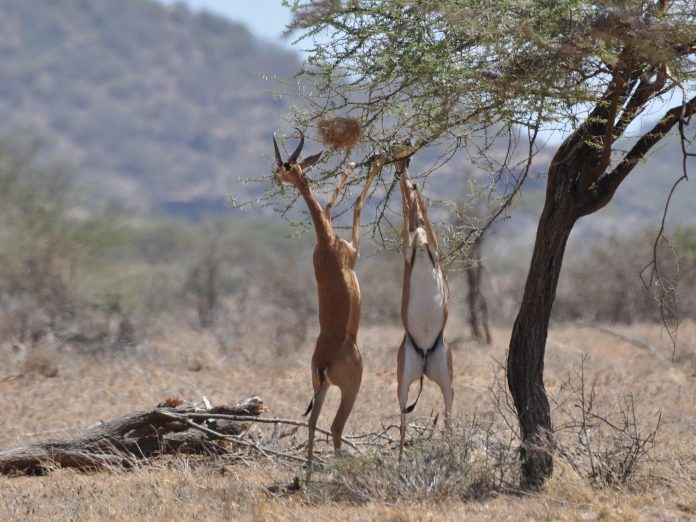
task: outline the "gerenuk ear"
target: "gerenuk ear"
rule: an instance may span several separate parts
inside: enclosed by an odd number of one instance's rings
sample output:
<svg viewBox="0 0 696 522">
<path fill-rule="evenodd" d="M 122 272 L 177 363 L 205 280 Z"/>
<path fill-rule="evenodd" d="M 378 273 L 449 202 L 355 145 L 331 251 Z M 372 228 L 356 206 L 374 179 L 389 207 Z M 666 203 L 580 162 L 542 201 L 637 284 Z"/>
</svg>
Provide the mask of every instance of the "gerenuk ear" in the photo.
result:
<svg viewBox="0 0 696 522">
<path fill-rule="evenodd" d="M 320 152 L 316 154 L 308 157 L 302 160 L 300 164 L 301 167 L 303 172 L 304 172 L 310 168 L 315 164 L 317 163 L 321 156 L 323 152 Z"/>
</svg>

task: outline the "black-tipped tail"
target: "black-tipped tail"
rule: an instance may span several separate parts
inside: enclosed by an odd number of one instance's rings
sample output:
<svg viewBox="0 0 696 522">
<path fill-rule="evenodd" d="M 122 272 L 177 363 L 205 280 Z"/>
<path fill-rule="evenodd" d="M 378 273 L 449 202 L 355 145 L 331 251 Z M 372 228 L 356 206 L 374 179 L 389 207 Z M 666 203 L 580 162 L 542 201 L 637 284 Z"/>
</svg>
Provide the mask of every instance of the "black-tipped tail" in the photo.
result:
<svg viewBox="0 0 696 522">
<path fill-rule="evenodd" d="M 314 395 L 309 404 L 303 416 L 307 416 L 312 410 L 314 406 L 314 402 L 321 391 L 324 387 L 324 383 L 326 382 L 326 368 L 315 368 L 318 375 L 319 381 L 319 387 L 317 391 Z"/>
<path fill-rule="evenodd" d="M 414 409 L 419 399 L 422 392 L 423 386 L 423 375 L 421 375 L 420 380 L 419 391 L 417 396 L 414 402 L 403 410 L 402 411 L 403 414 L 407 414 L 411 413 Z"/>
<path fill-rule="evenodd" d="M 311 411 L 313 409 L 314 403 L 314 398 L 315 400 L 314 396 L 310 401 L 310 402 L 304 414 L 303 413 L 303 417 L 308 415 Z"/>
</svg>

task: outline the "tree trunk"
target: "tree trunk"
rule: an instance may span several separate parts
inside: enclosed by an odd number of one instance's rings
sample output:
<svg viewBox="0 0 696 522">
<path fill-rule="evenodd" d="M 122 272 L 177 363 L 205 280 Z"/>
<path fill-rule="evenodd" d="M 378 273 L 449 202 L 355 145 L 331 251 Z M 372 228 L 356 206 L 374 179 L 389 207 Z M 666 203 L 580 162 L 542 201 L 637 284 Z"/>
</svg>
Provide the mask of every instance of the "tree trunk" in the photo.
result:
<svg viewBox="0 0 696 522">
<path fill-rule="evenodd" d="M 472 266 L 466 271 L 468 287 L 469 321 L 473 339 L 477 341 L 482 341 L 487 344 L 491 344 L 491 336 L 488 321 L 488 312 L 487 303 L 483 294 L 482 289 L 483 269 L 481 257 L 481 243 L 480 238 L 473 245 L 468 256 L 476 260 L 476 264 Z"/>
<path fill-rule="evenodd" d="M 507 362 L 507 379 L 517 412 L 522 440 L 521 454 L 523 479 L 522 487 L 533 489 L 538 489 L 553 471 L 552 451 L 553 439 L 549 405 L 543 381 L 543 371 L 545 347 L 549 322 L 566 244 L 577 215 L 572 197 L 568 197 L 568 186 L 561 188 L 548 186 L 545 205 L 539 223 L 531 263 L 519 312 L 513 327 Z"/>
</svg>

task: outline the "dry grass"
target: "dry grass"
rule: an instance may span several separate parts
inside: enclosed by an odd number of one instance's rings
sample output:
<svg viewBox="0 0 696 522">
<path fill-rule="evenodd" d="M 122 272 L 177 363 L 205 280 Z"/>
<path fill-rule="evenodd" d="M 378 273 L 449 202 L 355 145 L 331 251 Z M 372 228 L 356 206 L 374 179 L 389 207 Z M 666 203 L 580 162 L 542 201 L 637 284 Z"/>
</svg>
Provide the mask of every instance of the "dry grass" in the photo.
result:
<svg viewBox="0 0 696 522">
<path fill-rule="evenodd" d="M 570 409 L 574 408 L 567 386 L 584 360 L 584 383 L 594 387 L 596 411 L 616 415 L 619 399 L 632 393 L 638 427 L 646 434 L 661 411 L 662 421 L 654 444 L 628 481 L 606 485 L 592 480 L 582 465 L 581 445 L 571 443 L 579 435 L 568 429 L 569 460 L 557 459 L 556 472 L 541 494 L 530 496 L 514 493 L 514 447 L 506 448 L 510 433 L 490 396 L 498 361 L 504 360 L 509 331 L 496 329 L 492 348 L 460 341 L 455 347 L 455 431 L 450 435 L 420 419 L 409 430 L 405 461 L 400 471 L 390 443 L 362 449 L 363 454 L 334 459 L 325 436 L 318 443 L 319 454 L 328 462 L 312 476 L 316 482 L 295 495 L 271 497 L 264 486 L 288 482 L 303 472 L 300 466 L 256 458 L 237 462 L 180 456 L 129 471 L 116 470 L 88 475 L 60 470 L 43 477 L 0 478 L 0 520 L 202 519 L 209 520 L 458 520 L 464 517 L 476 520 L 620 520 L 689 519 L 696 515 L 696 454 L 692 441 L 696 430 L 695 325 L 684 324 L 676 357 L 656 325 L 623 326 L 621 333 L 647 341 L 655 351 L 645 350 L 588 326 L 556 325 L 549 334 L 546 374 L 548 393 Z M 308 371 L 311 342 L 295 351 L 279 352 L 276 346 L 254 344 L 252 337 L 222 347 L 218 339 L 213 334 L 178 330 L 123 352 L 98 355 L 76 355 L 66 346 L 52 356 L 60 371 L 48 378 L 8 344 L 0 345 L 0 449 L 34 440 L 66 436 L 105 420 L 139 409 L 148 409 L 168 396 L 198 401 L 204 394 L 216 405 L 256 394 L 263 398 L 272 415 L 299 418 L 311 392 Z M 359 340 L 365 363 L 364 385 L 346 430 L 354 434 L 384 431 L 394 439 L 398 415 L 395 387 L 395 356 L 402 329 L 395 325 L 362 327 Z M 426 383 L 416 414 L 426 416 L 441 410 L 441 398 L 433 385 Z M 331 391 L 319 424 L 327 427 L 338 403 L 338 390 Z M 452 339 L 466 335 L 454 308 L 447 332 Z M 287 443 L 301 446 L 307 435 L 300 429 Z M 254 427 L 255 434 L 267 438 L 270 427 Z M 562 408 L 555 408 L 555 421 L 561 423 Z M 495 444 L 484 444 L 487 434 Z"/>
</svg>

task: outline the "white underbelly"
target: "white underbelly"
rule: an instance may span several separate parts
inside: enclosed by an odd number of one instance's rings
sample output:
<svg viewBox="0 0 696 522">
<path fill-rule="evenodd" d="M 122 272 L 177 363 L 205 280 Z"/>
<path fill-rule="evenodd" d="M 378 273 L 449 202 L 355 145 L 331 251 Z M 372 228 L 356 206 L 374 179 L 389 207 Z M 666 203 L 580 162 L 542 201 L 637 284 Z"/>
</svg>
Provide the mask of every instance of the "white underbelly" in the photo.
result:
<svg viewBox="0 0 696 522">
<path fill-rule="evenodd" d="M 426 350 L 432 347 L 444 325 L 444 308 L 445 302 L 439 273 L 425 250 L 418 250 L 415 254 L 411 273 L 409 297 L 407 313 L 408 327 L 409 332 L 420 348 Z"/>
</svg>

